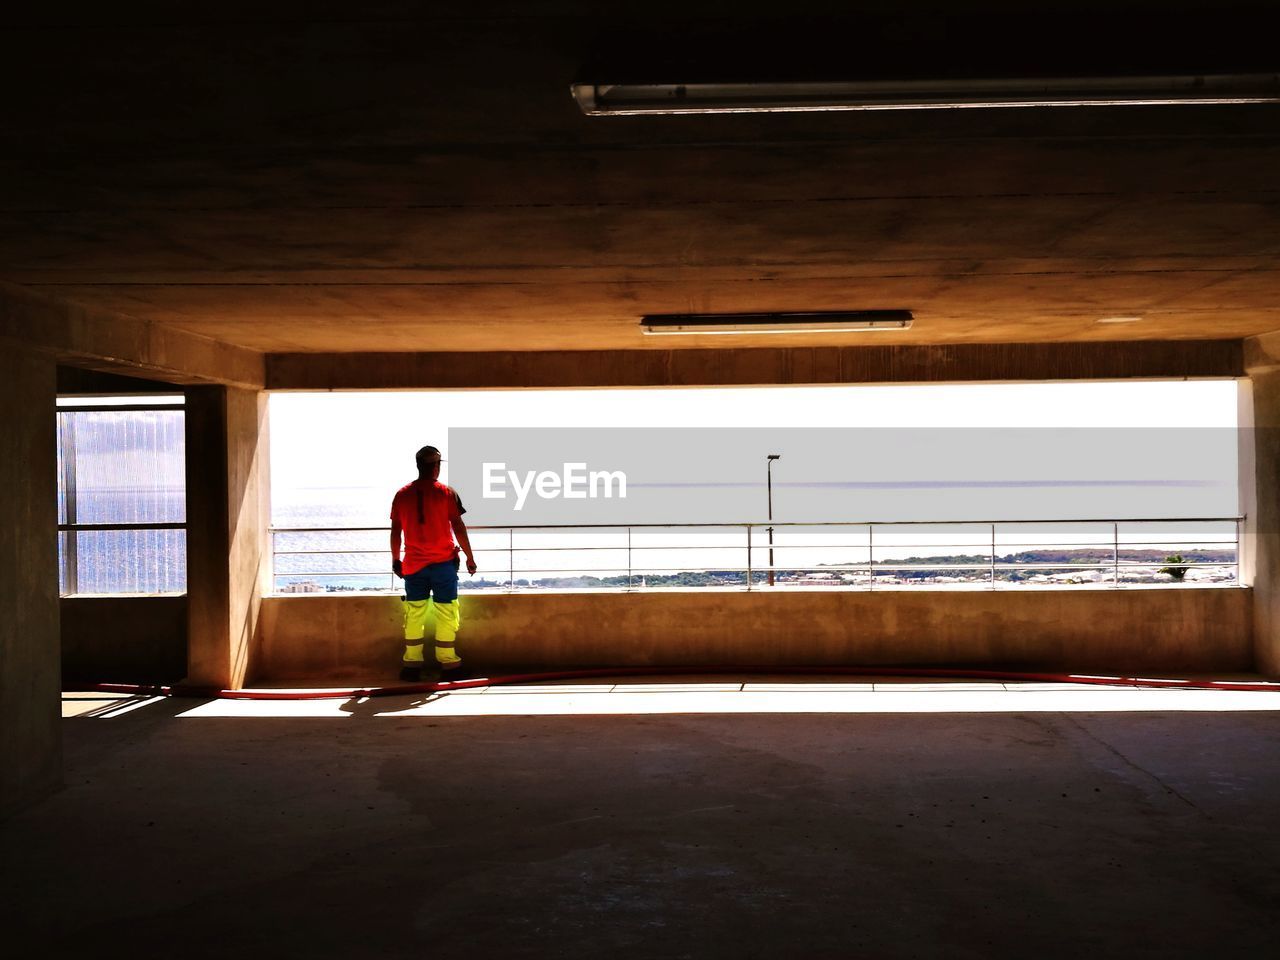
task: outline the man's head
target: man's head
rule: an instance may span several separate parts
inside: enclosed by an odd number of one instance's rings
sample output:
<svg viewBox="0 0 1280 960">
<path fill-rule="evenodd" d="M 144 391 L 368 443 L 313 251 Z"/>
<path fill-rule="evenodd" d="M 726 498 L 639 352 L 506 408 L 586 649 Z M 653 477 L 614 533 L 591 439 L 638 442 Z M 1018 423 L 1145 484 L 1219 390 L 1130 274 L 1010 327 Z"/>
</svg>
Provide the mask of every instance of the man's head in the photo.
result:
<svg viewBox="0 0 1280 960">
<path fill-rule="evenodd" d="M 439 476 L 440 465 L 442 461 L 440 451 L 435 446 L 424 446 L 416 452 L 415 459 L 420 477 L 434 480 Z"/>
</svg>

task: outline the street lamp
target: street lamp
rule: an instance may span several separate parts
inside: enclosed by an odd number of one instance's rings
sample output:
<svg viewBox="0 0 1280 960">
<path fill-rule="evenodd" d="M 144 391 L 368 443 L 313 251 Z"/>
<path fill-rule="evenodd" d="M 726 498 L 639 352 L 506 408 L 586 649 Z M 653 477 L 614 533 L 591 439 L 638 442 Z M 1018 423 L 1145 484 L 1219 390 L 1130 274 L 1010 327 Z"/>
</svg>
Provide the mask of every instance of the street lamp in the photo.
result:
<svg viewBox="0 0 1280 960">
<path fill-rule="evenodd" d="M 775 578 L 774 569 L 773 535 L 774 531 L 772 524 L 773 517 L 772 512 L 772 491 L 771 470 L 774 461 L 780 459 L 781 455 L 771 453 L 767 458 L 767 486 L 768 508 L 768 519 L 770 524 L 767 528 L 769 548 L 768 559 L 768 572 L 767 581 L 770 586 L 774 585 Z"/>
</svg>

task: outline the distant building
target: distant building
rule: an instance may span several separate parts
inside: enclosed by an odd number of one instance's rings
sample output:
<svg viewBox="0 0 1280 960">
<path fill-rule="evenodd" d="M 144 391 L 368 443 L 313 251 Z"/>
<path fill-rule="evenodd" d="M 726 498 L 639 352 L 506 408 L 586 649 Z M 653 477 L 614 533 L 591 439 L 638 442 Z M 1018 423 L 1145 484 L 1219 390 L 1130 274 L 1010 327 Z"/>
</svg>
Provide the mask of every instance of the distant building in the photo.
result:
<svg viewBox="0 0 1280 960">
<path fill-rule="evenodd" d="M 280 592 L 288 594 L 315 593 L 321 593 L 325 592 L 325 587 L 315 581 L 307 580 L 305 581 L 297 581 L 286 584 L 280 588 Z"/>
<path fill-rule="evenodd" d="M 789 582 L 799 585 L 808 586 L 821 586 L 834 587 L 843 586 L 844 582 L 833 573 L 825 572 L 814 572 L 793 579 Z"/>
</svg>

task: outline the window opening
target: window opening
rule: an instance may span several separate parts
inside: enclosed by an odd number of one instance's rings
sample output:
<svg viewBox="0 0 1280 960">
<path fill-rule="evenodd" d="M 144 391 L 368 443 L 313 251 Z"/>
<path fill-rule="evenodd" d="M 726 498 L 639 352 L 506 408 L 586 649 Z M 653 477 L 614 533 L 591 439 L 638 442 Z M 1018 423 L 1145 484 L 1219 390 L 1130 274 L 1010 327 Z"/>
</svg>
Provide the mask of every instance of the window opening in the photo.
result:
<svg viewBox="0 0 1280 960">
<path fill-rule="evenodd" d="M 156 594 L 186 591 L 185 415 L 182 396 L 118 396 L 103 397 L 59 397 L 57 407 L 59 594 Z"/>
</svg>

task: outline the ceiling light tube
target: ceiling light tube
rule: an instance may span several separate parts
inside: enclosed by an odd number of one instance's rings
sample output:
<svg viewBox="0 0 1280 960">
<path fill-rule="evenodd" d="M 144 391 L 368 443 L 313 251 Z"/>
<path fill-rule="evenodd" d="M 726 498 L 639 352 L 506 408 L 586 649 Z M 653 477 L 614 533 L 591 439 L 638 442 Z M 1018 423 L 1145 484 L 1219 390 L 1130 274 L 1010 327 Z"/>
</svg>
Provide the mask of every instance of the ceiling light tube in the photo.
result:
<svg viewBox="0 0 1280 960">
<path fill-rule="evenodd" d="M 1191 104 L 1243 104 L 1280 102 L 1280 74 L 1235 74 L 1227 75 L 1011 79 L 973 79 L 893 81 L 651 84 L 573 84 L 570 90 L 584 114 L 592 116 L 621 115 L 932 109 L 968 109 L 1067 106 L 1115 106 Z"/>
<path fill-rule="evenodd" d="M 792 334 L 900 330 L 910 328 L 913 317 L 909 310 L 872 310 L 868 311 L 684 315 L 651 315 L 641 318 L 642 332 L 647 335 L 727 335 Z"/>
</svg>

